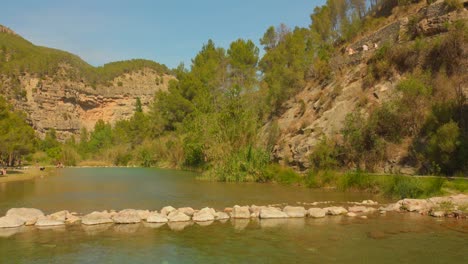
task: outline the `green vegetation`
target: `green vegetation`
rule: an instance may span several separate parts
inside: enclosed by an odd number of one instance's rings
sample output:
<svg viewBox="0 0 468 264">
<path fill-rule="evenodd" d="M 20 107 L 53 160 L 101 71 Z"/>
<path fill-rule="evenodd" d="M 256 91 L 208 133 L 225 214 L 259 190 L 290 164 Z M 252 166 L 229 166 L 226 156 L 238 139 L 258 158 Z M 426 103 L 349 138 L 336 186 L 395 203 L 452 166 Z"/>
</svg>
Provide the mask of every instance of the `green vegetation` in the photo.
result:
<svg viewBox="0 0 468 264">
<path fill-rule="evenodd" d="M 51 76 L 55 75 L 74 80 L 83 80 L 91 85 L 101 84 L 105 84 L 120 75 L 145 68 L 153 69 L 160 74 L 170 73 L 169 69 L 165 66 L 152 61 L 146 60 L 138 59 L 108 63 L 100 67 L 94 67 L 85 62 L 77 56 L 63 51 L 44 47 L 36 46 L 19 36 L 6 33 L 0 33 L 0 72 L 12 76 L 18 76 L 24 73 L 36 74 L 40 77 Z"/>
</svg>

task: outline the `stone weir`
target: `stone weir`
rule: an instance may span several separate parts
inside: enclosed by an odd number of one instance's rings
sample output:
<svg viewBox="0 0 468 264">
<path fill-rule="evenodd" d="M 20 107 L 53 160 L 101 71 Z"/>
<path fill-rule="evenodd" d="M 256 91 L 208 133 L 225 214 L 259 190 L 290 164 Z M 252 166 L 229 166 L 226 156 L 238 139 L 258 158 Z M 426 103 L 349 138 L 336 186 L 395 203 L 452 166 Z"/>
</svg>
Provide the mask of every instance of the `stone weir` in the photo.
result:
<svg viewBox="0 0 468 264">
<path fill-rule="evenodd" d="M 7 211 L 6 216 L 0 217 L 0 230 L 25 226 L 34 226 L 38 228 L 46 228 L 80 224 L 84 226 L 91 226 L 108 224 L 117 224 L 115 225 L 145 223 L 159 225 L 179 223 L 191 223 L 195 222 L 201 225 L 208 225 L 216 221 L 226 221 L 230 219 L 244 219 L 244 221 L 255 220 L 298 218 L 321 218 L 329 216 L 359 217 L 366 220 L 370 214 L 385 214 L 390 211 L 399 212 L 414 212 L 435 217 L 453 217 L 463 219 L 467 219 L 468 201 L 468 195 L 461 194 L 445 197 L 437 197 L 426 199 L 404 199 L 392 204 L 382 205 L 370 200 L 359 202 L 347 202 L 348 206 L 313 207 L 322 204 L 332 204 L 333 202 L 302 203 L 309 206 L 308 210 L 303 206 L 283 206 L 279 205 L 257 206 L 238 206 L 230 207 L 220 211 L 207 207 L 197 210 L 190 207 L 176 208 L 169 206 L 164 207 L 159 211 L 128 209 L 117 211 L 96 211 L 85 215 L 81 215 L 65 210 L 46 215 L 41 210 L 32 208 L 13 208 Z"/>
</svg>

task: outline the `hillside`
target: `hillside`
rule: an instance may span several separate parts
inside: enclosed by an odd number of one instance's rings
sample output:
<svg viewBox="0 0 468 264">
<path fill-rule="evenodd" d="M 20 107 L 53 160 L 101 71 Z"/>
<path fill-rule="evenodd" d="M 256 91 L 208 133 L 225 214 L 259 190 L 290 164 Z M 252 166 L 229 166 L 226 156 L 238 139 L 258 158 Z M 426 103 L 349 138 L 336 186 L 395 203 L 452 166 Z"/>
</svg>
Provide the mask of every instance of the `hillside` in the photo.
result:
<svg viewBox="0 0 468 264">
<path fill-rule="evenodd" d="M 42 136 L 51 128 L 56 128 L 58 138 L 62 140 L 79 133 L 82 127 L 92 129 L 97 120 L 101 119 L 107 122 L 114 123 L 119 120 L 128 118 L 133 114 L 136 98 L 140 98 L 144 108 L 152 101 L 156 91 L 167 89 L 169 80 L 173 79 L 169 70 L 166 66 L 147 60 L 134 60 L 109 63 L 101 67 L 94 67 L 85 62 L 77 56 L 63 51 L 34 45 L 4 26 L 0 26 L 0 92 L 5 96 L 19 109 L 25 111 L 35 130 Z"/>
<path fill-rule="evenodd" d="M 462 46 L 453 55 L 437 48 L 450 37 L 449 28 L 453 28 L 454 23 L 462 23 L 466 25 L 468 18 L 466 7 L 459 10 L 450 9 L 442 0 L 428 6 L 424 1 L 406 8 L 394 8 L 392 15 L 388 16 L 381 27 L 358 37 L 353 41 L 342 46 L 331 59 L 330 64 L 333 70 L 333 77 L 324 83 L 312 78 L 305 88 L 283 104 L 282 113 L 272 118 L 264 128 L 264 131 L 271 131 L 273 127 L 278 135 L 273 148 L 274 160 L 286 166 L 291 166 L 300 171 L 304 171 L 313 167 L 311 156 L 323 140 L 327 139 L 329 144 L 343 145 L 343 132 L 347 116 L 357 112 L 367 118 L 380 107 L 402 96 L 401 91 L 397 88 L 401 80 L 419 72 L 427 73 L 436 76 L 440 71 L 447 74 L 440 85 L 433 80 L 427 81 L 433 90 L 439 89 L 439 93 L 430 99 L 434 103 L 441 103 L 453 94 L 458 86 L 467 97 L 468 95 L 468 44 L 465 39 L 461 40 Z M 373 168 L 367 168 L 378 172 L 416 174 L 422 165 L 414 161 L 411 151 L 417 135 L 409 134 L 394 142 L 386 142 L 386 147 L 382 146 L 384 157 L 375 163 Z M 382 122 L 390 124 L 392 120 L 387 116 Z M 342 165 L 354 167 L 360 165 L 355 163 Z M 364 45 L 368 47 L 367 51 L 362 50 Z M 450 87 L 456 81 L 457 87 Z M 408 113 L 396 113 L 402 116 Z M 355 53 L 350 53 L 351 48 Z"/>
</svg>

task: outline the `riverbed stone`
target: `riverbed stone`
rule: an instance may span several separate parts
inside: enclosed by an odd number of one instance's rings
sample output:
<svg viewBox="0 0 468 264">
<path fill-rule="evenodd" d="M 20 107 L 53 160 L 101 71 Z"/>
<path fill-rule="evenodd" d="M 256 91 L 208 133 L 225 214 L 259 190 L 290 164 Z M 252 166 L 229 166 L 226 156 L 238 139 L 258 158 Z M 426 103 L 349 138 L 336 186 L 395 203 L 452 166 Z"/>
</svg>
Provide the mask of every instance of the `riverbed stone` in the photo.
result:
<svg viewBox="0 0 468 264">
<path fill-rule="evenodd" d="M 150 214 L 146 220 L 149 223 L 167 223 L 168 221 L 167 217 L 166 216 L 161 214 L 157 212 L 154 212 Z"/>
<path fill-rule="evenodd" d="M 194 213 L 193 216 L 192 220 L 196 222 L 214 221 L 215 220 L 215 216 L 214 215 L 216 212 L 211 208 L 204 208 L 199 211 Z"/>
<path fill-rule="evenodd" d="M 273 207 L 269 207 L 265 208 L 262 208 L 260 212 L 260 218 L 262 219 L 266 219 L 283 218 L 288 218 L 288 215 L 284 212 L 277 208 Z"/>
<path fill-rule="evenodd" d="M 294 218 L 301 218 L 305 217 L 307 212 L 304 207 L 302 207 L 286 206 L 285 208 L 284 206 L 283 212 L 285 212 L 289 217 Z"/>
<path fill-rule="evenodd" d="M 190 221 L 191 218 L 185 214 L 176 210 L 174 211 L 172 211 L 167 217 L 170 223 L 171 222 L 183 222 Z"/>
<path fill-rule="evenodd" d="M 140 223 L 141 221 L 141 219 L 137 210 L 131 209 L 127 209 L 120 211 L 115 215 L 112 218 L 113 221 L 117 224 L 129 224 Z"/>
<path fill-rule="evenodd" d="M 0 228 L 13 228 L 23 226 L 25 222 L 24 221 L 24 220 L 16 216 L 11 215 L 7 216 L 9 215 L 2 217 L 0 217 Z"/>
<path fill-rule="evenodd" d="M 115 222 L 111 219 L 109 213 L 97 212 L 92 212 L 92 213 L 85 215 L 81 220 L 82 224 L 87 225 L 91 225 L 106 224 Z"/>
<path fill-rule="evenodd" d="M 171 206 L 166 206 L 161 209 L 161 214 L 168 216 L 170 213 L 176 211 L 177 209 Z"/>
<path fill-rule="evenodd" d="M 348 212 L 345 208 L 341 207 L 333 206 L 331 207 L 327 207 L 323 209 L 326 210 L 326 211 L 328 215 L 342 215 L 347 213 Z"/>
<path fill-rule="evenodd" d="M 443 211 L 431 211 L 430 215 L 434 217 L 443 217 L 445 216 L 445 212 Z"/>
<path fill-rule="evenodd" d="M 358 215 L 356 213 L 352 212 L 348 212 L 346 215 L 350 217 L 355 217 Z"/>
<path fill-rule="evenodd" d="M 427 200 L 423 199 L 403 199 L 400 203 L 402 207 L 403 208 L 410 212 L 414 212 L 417 211 L 419 212 L 428 211 L 431 209 L 431 205 L 432 203 Z"/>
<path fill-rule="evenodd" d="M 228 214 L 224 212 L 216 212 L 215 217 L 216 220 L 225 220 L 230 218 L 229 214 Z"/>
<path fill-rule="evenodd" d="M 251 214 L 248 206 L 241 206 L 235 205 L 237 206 L 234 206 L 231 213 L 231 217 L 237 219 L 249 219 L 251 216 Z"/>
<path fill-rule="evenodd" d="M 178 211 L 183 213 L 187 215 L 188 216 L 192 217 L 194 215 L 195 211 L 192 207 L 184 207 L 177 209 Z"/>
<path fill-rule="evenodd" d="M 81 221 L 81 218 L 78 216 L 68 213 L 66 217 L 65 223 L 68 224 L 75 224 Z"/>
<path fill-rule="evenodd" d="M 66 220 L 67 216 L 70 213 L 66 210 L 62 210 L 49 215 L 46 217 L 53 220 L 62 221 L 64 222 Z"/>
<path fill-rule="evenodd" d="M 310 217 L 315 218 L 322 218 L 326 216 L 326 213 L 327 211 L 321 208 L 311 208 L 307 211 L 307 215 Z"/>
<path fill-rule="evenodd" d="M 61 226 L 66 224 L 64 223 L 66 222 L 59 220 L 57 220 L 46 217 L 43 218 L 40 218 L 36 221 L 35 226 L 40 227 Z"/>
<path fill-rule="evenodd" d="M 25 225 L 34 225 L 39 217 L 44 217 L 44 213 L 41 210 L 33 208 L 12 208 L 7 211 L 6 216 L 14 216 L 22 220 L 23 220 Z"/>
<path fill-rule="evenodd" d="M 137 213 L 141 220 L 146 220 L 151 213 L 149 210 L 136 210 Z"/>
</svg>

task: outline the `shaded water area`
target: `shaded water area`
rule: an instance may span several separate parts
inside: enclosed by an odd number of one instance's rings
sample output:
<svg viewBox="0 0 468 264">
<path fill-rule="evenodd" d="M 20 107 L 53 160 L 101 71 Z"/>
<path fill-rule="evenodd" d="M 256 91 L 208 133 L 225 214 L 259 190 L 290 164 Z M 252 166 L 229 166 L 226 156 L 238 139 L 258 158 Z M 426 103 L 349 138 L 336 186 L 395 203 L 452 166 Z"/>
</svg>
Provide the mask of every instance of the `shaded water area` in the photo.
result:
<svg viewBox="0 0 468 264">
<path fill-rule="evenodd" d="M 236 220 L 210 223 L 174 223 L 162 225 L 144 223 L 133 225 L 70 226 L 57 228 L 39 229 L 34 227 L 0 230 L 0 263 L 346 263 L 465 263 L 468 258 L 468 220 L 438 219 L 411 213 L 388 213 L 387 215 L 373 214 L 367 219 L 333 216 L 320 219 Z M 113 169 L 67 169 L 59 171 L 56 176 L 25 182 L 8 183 L 0 186 L 0 214 L 4 214 L 8 208 L 23 206 L 39 208 L 48 213 L 64 209 L 85 213 L 95 210 L 132 208 L 159 209 L 165 205 L 194 207 L 211 206 L 219 209 L 236 204 L 256 204 L 287 203 L 323 201 L 360 201 L 364 199 L 380 199 L 365 194 L 312 190 L 298 187 L 263 184 L 231 184 L 195 181 L 195 173 L 167 170 L 145 169 Z"/>
</svg>

